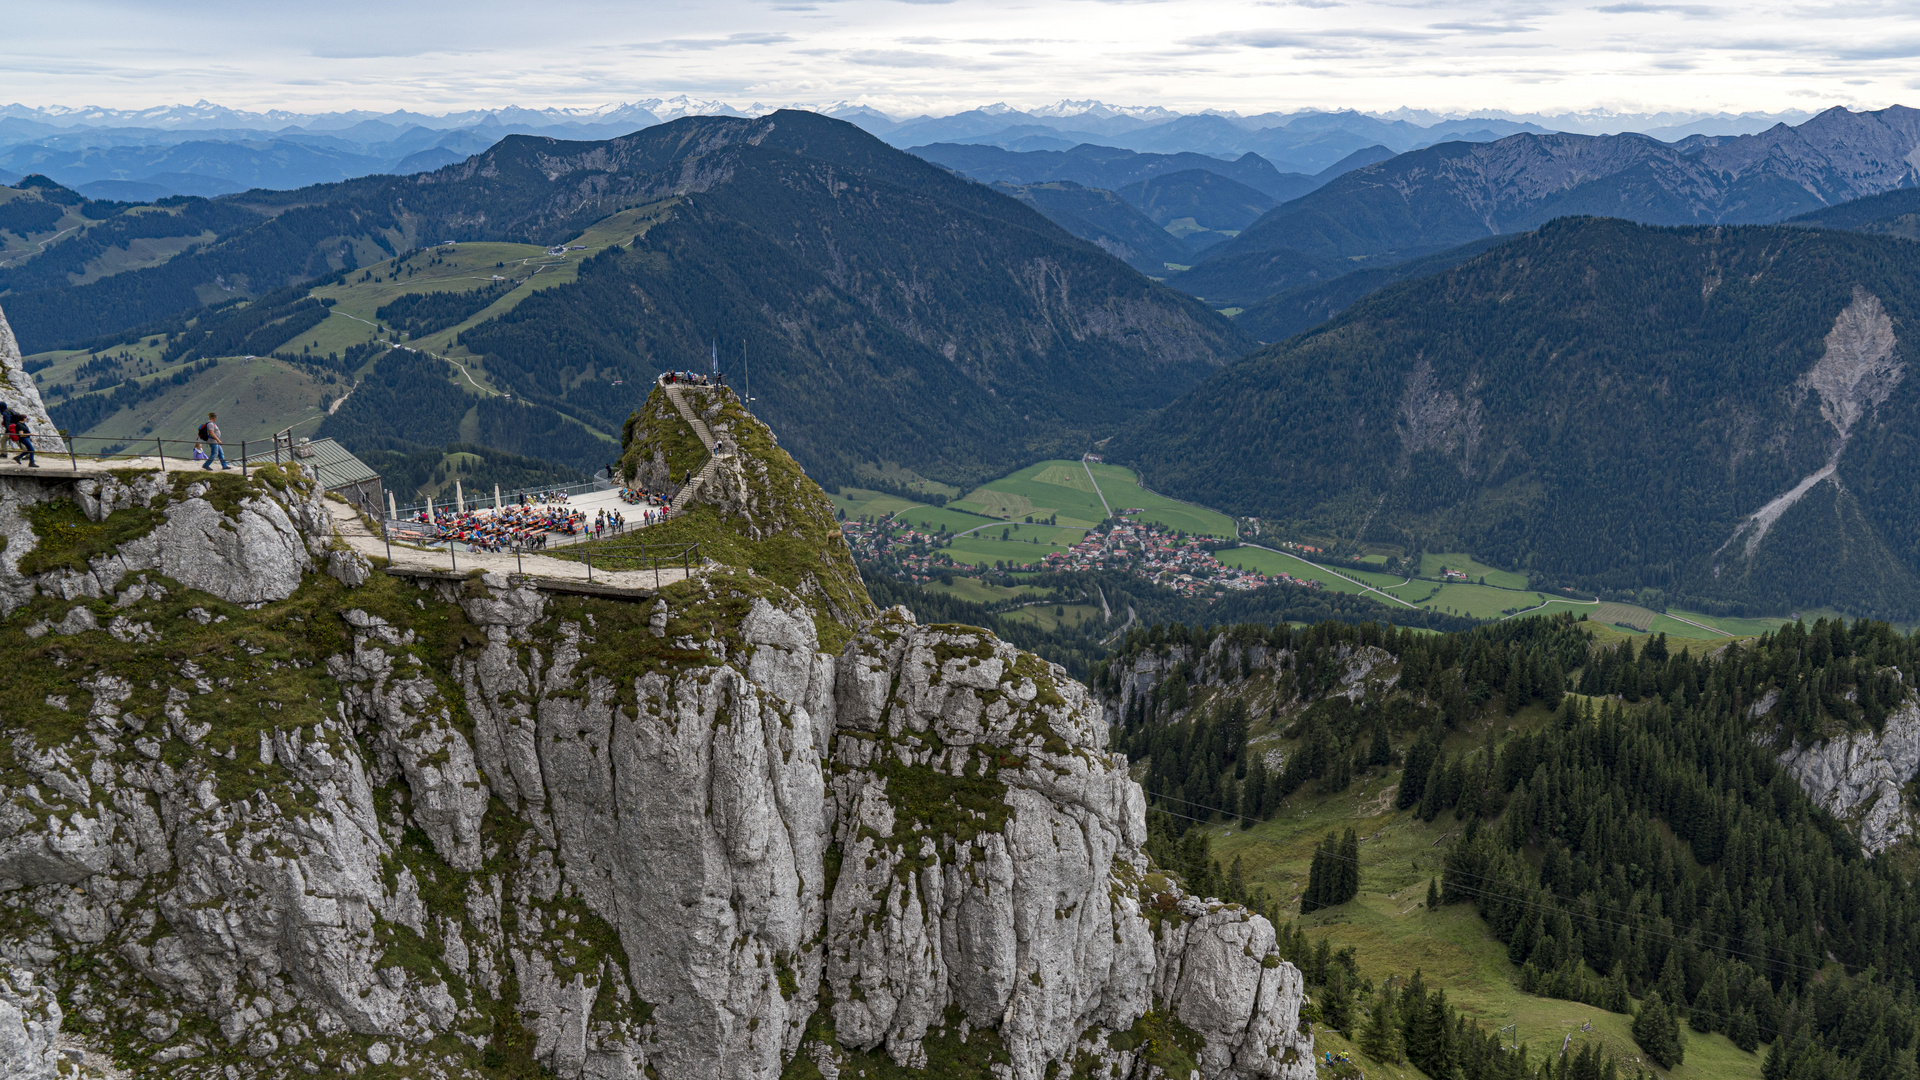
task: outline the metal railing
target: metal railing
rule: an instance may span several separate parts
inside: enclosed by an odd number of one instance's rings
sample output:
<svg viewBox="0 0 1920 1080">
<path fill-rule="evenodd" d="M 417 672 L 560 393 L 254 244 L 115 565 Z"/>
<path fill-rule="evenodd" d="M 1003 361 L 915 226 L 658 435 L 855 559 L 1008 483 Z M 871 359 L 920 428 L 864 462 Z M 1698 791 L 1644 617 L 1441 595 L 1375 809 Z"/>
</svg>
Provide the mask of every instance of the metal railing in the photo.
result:
<svg viewBox="0 0 1920 1080">
<path fill-rule="evenodd" d="M 609 479 L 598 478 L 570 484 L 543 485 L 501 493 L 501 508 L 517 508 L 523 505 L 522 498 L 532 500 L 524 505 L 539 506 L 545 505 L 538 501 L 542 496 L 554 494 L 576 495 L 616 489 L 619 485 Z M 457 500 L 447 499 L 394 508 L 394 514 L 401 518 L 411 518 L 427 511 L 430 505 L 435 512 L 457 507 Z M 493 510 L 493 497 L 491 493 L 463 493 L 460 501 L 465 501 L 468 510 Z"/>
<path fill-rule="evenodd" d="M 624 542 L 602 540 L 579 544 L 581 561 L 587 565 L 589 582 L 596 561 L 604 571 L 615 572 L 653 570 L 655 577 L 655 588 L 660 588 L 659 571 L 664 567 L 680 566 L 684 579 L 691 576 L 693 567 L 703 564 L 699 542 L 649 544 L 635 541 Z"/>
<path fill-rule="evenodd" d="M 145 460 L 156 461 L 160 471 L 170 471 L 175 462 L 181 469 L 205 465 L 205 460 L 193 458 L 191 447 L 207 445 L 207 440 L 186 440 L 144 436 L 99 437 L 95 436 L 76 436 L 64 431 L 49 433 L 35 433 L 28 436 L 36 456 L 48 454 L 67 456 L 72 471 L 78 471 L 80 459 L 85 458 L 91 463 Z M 267 454 L 261 453 L 258 461 L 249 461 L 249 440 L 242 439 L 238 456 L 219 458 L 239 467 L 245 477 L 250 465 L 263 464 Z M 9 443 L 7 453 L 9 457 L 19 451 L 18 444 Z M 185 452 L 168 453 L 168 447 L 186 448 Z M 276 465 L 282 459 L 276 451 L 274 459 Z M 256 441 L 250 445 L 257 450 L 260 444 Z"/>
</svg>

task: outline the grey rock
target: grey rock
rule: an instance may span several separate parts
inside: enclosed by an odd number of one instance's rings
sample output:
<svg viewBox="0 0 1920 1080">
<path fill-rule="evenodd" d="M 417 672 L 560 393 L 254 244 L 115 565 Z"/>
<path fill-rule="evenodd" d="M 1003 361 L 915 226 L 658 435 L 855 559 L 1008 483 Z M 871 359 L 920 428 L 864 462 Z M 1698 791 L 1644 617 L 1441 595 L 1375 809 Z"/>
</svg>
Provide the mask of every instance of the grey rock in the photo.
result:
<svg viewBox="0 0 1920 1080">
<path fill-rule="evenodd" d="M 76 606 L 68 611 L 62 619 L 51 627 L 53 633 L 67 636 L 79 634 L 89 630 L 98 629 L 99 623 L 91 610 L 84 606 Z"/>
<path fill-rule="evenodd" d="M 327 573 L 351 588 L 356 588 L 365 583 L 372 571 L 371 563 L 366 556 L 352 550 L 329 550 L 325 556 Z"/>
<path fill-rule="evenodd" d="M 37 983 L 31 972 L 9 964 L 0 964 L 0 1075 L 13 1080 L 57 1080 L 63 1076 L 62 1066 L 66 1059 L 57 1044 L 64 1013 L 51 990 Z M 0 339 L 0 346 L 4 346 L 9 339 Z M 0 333 L 6 325 L 0 321 Z"/>
<path fill-rule="evenodd" d="M 1854 732 L 1818 743 L 1791 747 L 1778 759 L 1815 802 L 1854 826 L 1864 849 L 1875 855 L 1915 832 L 1914 814 L 1906 807 L 1902 789 L 1920 770 L 1920 705 L 1910 700 L 1888 715 L 1881 733 Z"/>
<path fill-rule="evenodd" d="M 33 431 L 51 434 L 57 430 L 39 394 L 34 379 L 25 370 L 23 358 L 17 340 L 6 319 L 4 311 L 0 311 L 0 398 L 12 409 L 29 417 Z M 51 442 L 44 446 L 51 449 Z"/>
</svg>

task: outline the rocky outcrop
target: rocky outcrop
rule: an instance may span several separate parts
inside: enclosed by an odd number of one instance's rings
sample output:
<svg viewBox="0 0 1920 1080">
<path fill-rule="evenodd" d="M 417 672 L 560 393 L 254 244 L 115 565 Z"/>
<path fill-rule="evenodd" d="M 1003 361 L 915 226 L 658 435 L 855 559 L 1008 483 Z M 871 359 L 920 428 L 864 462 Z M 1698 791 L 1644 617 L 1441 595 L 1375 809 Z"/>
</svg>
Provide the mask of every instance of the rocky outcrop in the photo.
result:
<svg viewBox="0 0 1920 1080">
<path fill-rule="evenodd" d="M 140 475 L 0 485 L 0 644 L 20 666 L 0 766 L 0 1073 L 92 1068 L 98 1052 L 191 1080 L 395 1070 L 404 1075 L 465 1078 L 542 1069 L 567 1080 L 775 1080 L 801 1055 L 827 1075 L 857 1073 L 881 1053 L 911 1067 L 948 1067 L 954 1045 L 992 1058 L 982 1074 L 1036 1080 L 1077 1066 L 1138 1080 L 1164 1075 L 1139 1028 L 1176 1032 L 1206 1078 L 1307 1080 L 1312 1068 L 1299 974 L 1279 958 L 1271 925 L 1242 908 L 1188 895 L 1146 860 L 1143 794 L 1107 744 L 1102 707 L 1063 671 L 975 629 L 919 626 L 902 610 L 854 623 L 873 609 L 840 550 L 823 552 L 789 588 L 753 570 L 719 565 L 643 600 L 546 593 L 496 575 L 422 581 L 339 566 L 323 507 L 297 479 Z M 819 493 L 742 413 L 708 418 L 741 447 L 712 492 L 725 527 L 802 538 L 833 526 Z"/>
<path fill-rule="evenodd" d="M 1920 705 L 1911 701 L 1889 714 L 1880 732 L 1852 732 L 1817 743 L 1790 747 L 1779 759 L 1812 799 L 1835 816 L 1852 823 L 1865 851 L 1876 855 L 1915 832 L 1914 812 L 1907 806 L 1903 787 L 1920 773 Z"/>
<path fill-rule="evenodd" d="M 29 418 L 33 431 L 50 435 L 56 430 L 31 376 L 26 373 L 19 345 L 3 311 L 0 309 L 0 398 L 10 409 L 23 414 Z"/>
<path fill-rule="evenodd" d="M 288 599 L 319 559 L 331 559 L 336 575 L 364 575 L 364 560 L 339 567 L 341 553 L 332 552 L 332 531 L 317 489 L 302 482 L 277 482 L 258 470 L 250 480 L 226 475 L 205 479 L 179 473 L 139 472 L 123 477 L 0 479 L 0 533 L 8 542 L 0 554 L 0 617 L 41 593 L 70 600 L 112 598 L 129 578 L 153 573 L 229 602 L 251 604 Z M 30 517 L 35 505 L 71 501 L 91 522 L 104 523 L 118 511 L 149 512 L 146 522 L 108 550 L 83 553 L 85 569 L 70 564 L 51 569 L 23 570 L 22 559 L 43 543 Z"/>
<path fill-rule="evenodd" d="M 898 608 L 843 653 L 832 783 L 843 862 L 828 914 L 826 980 L 838 1042 L 851 1050 L 882 1047 L 900 1065 L 925 1067 L 927 1034 L 954 1012 L 965 1025 L 999 1028 L 1015 1078 L 1035 1080 L 1073 1057 L 1082 1031 L 1126 1029 L 1158 1000 L 1205 1037 L 1205 1076 L 1309 1076 L 1312 1043 L 1297 1031 L 1302 994 L 1297 972 L 1280 962 L 1269 923 L 1244 911 L 1146 888 L 1144 799 L 1120 756 L 1106 751 L 1106 726 L 1088 692 L 1058 669 L 972 628 L 918 627 Z M 1150 921 L 1148 905 L 1173 909 Z"/>
</svg>

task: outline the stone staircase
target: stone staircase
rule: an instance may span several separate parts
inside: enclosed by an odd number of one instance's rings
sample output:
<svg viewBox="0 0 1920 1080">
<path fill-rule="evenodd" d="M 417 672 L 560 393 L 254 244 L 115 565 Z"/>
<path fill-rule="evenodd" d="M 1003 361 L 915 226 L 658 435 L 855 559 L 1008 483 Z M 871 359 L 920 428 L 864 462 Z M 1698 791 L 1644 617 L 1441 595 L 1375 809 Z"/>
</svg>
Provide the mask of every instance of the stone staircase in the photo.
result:
<svg viewBox="0 0 1920 1080">
<path fill-rule="evenodd" d="M 680 514 L 703 487 L 712 480 L 721 458 L 732 455 L 723 449 L 707 424 L 699 417 L 685 397 L 684 388 L 678 384 L 663 384 L 662 390 L 711 455 L 701 470 L 679 490 L 669 505 L 669 517 Z"/>
</svg>

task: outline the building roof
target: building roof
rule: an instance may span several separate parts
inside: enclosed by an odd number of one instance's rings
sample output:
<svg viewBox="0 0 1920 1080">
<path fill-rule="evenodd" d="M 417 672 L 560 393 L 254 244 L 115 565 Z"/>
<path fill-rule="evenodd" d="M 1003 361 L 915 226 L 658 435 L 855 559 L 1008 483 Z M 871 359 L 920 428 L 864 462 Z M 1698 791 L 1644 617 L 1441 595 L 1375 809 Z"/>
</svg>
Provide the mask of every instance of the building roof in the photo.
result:
<svg viewBox="0 0 1920 1080">
<path fill-rule="evenodd" d="M 312 451 L 312 456 L 296 459 L 297 463 L 316 476 L 323 489 L 332 490 L 348 485 L 379 478 L 379 474 L 331 438 L 312 439 L 307 445 Z"/>
</svg>

